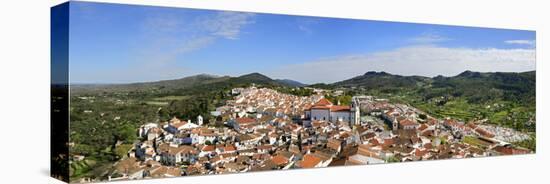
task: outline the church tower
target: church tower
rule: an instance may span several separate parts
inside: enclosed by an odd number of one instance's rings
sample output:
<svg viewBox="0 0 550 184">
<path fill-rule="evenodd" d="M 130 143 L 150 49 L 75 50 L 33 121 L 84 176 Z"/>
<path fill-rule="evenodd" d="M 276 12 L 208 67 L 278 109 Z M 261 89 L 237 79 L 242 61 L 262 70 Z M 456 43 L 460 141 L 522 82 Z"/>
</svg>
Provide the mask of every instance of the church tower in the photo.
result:
<svg viewBox="0 0 550 184">
<path fill-rule="evenodd" d="M 202 126 L 203 122 L 203 118 L 200 114 L 197 118 L 197 124 L 200 126 Z"/>
<path fill-rule="evenodd" d="M 352 97 L 351 108 L 352 121 L 354 121 L 350 124 L 359 125 L 360 123 L 360 111 L 358 99 L 357 99 L 354 97 Z"/>
</svg>

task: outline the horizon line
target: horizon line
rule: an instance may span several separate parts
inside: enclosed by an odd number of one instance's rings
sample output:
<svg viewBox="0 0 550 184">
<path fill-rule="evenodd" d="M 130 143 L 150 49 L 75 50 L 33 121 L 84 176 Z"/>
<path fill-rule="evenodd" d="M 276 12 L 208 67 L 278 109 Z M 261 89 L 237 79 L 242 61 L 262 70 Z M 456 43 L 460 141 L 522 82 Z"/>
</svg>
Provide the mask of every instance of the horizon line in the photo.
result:
<svg viewBox="0 0 550 184">
<path fill-rule="evenodd" d="M 122 82 L 71 82 L 69 77 L 68 84 L 71 85 L 117 85 L 132 84 L 149 83 L 165 81 L 178 80 L 190 77 L 203 76 L 210 76 L 216 78 L 226 77 L 230 77 L 234 78 L 252 74 L 259 74 L 267 77 L 273 80 L 290 80 L 295 81 L 301 83 L 305 85 L 322 84 L 332 84 L 337 82 L 323 82 L 309 83 L 305 83 L 301 81 L 288 78 L 275 78 L 263 73 L 259 72 L 252 72 L 238 75 L 220 75 L 204 73 L 196 74 L 189 75 L 177 78 L 167 79 L 163 79 L 147 81 Z M 530 70 L 518 72 L 494 71 L 486 72 L 482 72 L 470 70 L 465 70 L 455 75 L 436 75 L 432 76 L 414 75 L 406 75 L 391 73 L 384 71 L 376 71 L 372 70 L 355 76 L 347 79 L 340 80 L 338 82 L 350 79 L 356 77 L 364 75 L 369 72 L 382 73 L 386 73 L 391 75 L 395 75 L 407 77 L 411 77 L 415 76 L 433 78 L 440 76 L 447 77 L 452 77 L 457 76 L 465 72 L 486 73 L 517 73 L 536 72 L 536 68 L 535 70 Z M 51 85 L 56 85 L 55 83 L 51 83 Z"/>
</svg>

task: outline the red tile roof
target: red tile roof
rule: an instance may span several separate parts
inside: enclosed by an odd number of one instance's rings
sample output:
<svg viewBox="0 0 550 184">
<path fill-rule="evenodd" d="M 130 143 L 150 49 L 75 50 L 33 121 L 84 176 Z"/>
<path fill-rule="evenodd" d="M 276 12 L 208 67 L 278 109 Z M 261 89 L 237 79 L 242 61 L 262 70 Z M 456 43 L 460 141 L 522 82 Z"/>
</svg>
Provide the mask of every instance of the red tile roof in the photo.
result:
<svg viewBox="0 0 550 184">
<path fill-rule="evenodd" d="M 285 165 L 287 164 L 289 160 L 286 157 L 279 155 L 275 156 L 272 159 L 273 163 L 275 163 L 277 165 L 282 166 L 280 165 Z"/>
<path fill-rule="evenodd" d="M 230 151 L 235 151 L 236 150 L 235 146 L 231 145 L 227 146 L 224 147 L 224 151 L 227 151 L 225 152 Z"/>
<path fill-rule="evenodd" d="M 330 109 L 330 107 L 328 106 L 312 106 L 311 109 Z"/>
<path fill-rule="evenodd" d="M 399 124 L 402 126 L 412 126 L 417 125 L 417 123 L 409 119 L 406 119 L 399 121 Z"/>
<path fill-rule="evenodd" d="M 187 121 L 179 121 L 175 122 L 171 125 L 174 127 L 177 129 L 178 129 L 188 123 Z"/>
<path fill-rule="evenodd" d="M 330 107 L 330 111 L 335 112 L 346 111 L 350 111 L 351 107 L 349 106 L 343 106 L 335 105 Z"/>
<path fill-rule="evenodd" d="M 416 150 L 415 148 L 415 153 L 414 151 L 415 156 L 420 157 L 424 156 L 427 152 L 426 150 L 421 150 L 417 148 Z"/>
<path fill-rule="evenodd" d="M 328 106 L 333 105 L 328 99 L 324 98 L 320 99 L 316 104 L 315 102 L 314 106 Z"/>
<path fill-rule="evenodd" d="M 246 118 L 246 117 L 244 118 L 236 118 L 236 122 L 239 124 L 247 124 L 256 122 L 257 121 L 251 118 Z"/>
<path fill-rule="evenodd" d="M 522 149 L 518 149 L 510 147 L 500 146 L 498 146 L 494 148 L 496 151 L 501 153 L 505 155 L 521 154 L 525 154 L 529 153 L 529 150 Z"/>
<path fill-rule="evenodd" d="M 214 151 L 215 147 L 214 145 L 207 145 L 203 147 L 202 150 L 203 151 Z"/>
<path fill-rule="evenodd" d="M 489 132 L 482 128 L 479 128 L 475 129 L 476 132 L 481 135 L 487 137 L 491 138 L 495 137 L 495 135 Z"/>
<path fill-rule="evenodd" d="M 422 131 L 428 128 L 429 127 L 425 124 L 421 124 L 419 128 L 418 126 L 418 130 Z"/>
<path fill-rule="evenodd" d="M 301 163 L 301 167 L 304 168 L 313 168 L 318 165 L 321 161 L 321 159 L 313 155 L 309 154 L 305 155 L 304 156 Z"/>
</svg>

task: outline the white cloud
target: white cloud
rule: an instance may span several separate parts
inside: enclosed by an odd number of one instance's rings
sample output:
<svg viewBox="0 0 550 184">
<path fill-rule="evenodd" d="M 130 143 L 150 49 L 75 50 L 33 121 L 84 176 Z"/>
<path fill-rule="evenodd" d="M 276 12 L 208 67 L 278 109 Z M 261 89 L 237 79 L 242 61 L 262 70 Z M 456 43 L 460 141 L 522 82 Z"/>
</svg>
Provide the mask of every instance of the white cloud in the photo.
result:
<svg viewBox="0 0 550 184">
<path fill-rule="evenodd" d="M 311 27 L 316 25 L 322 22 L 322 19 L 313 17 L 297 17 L 295 21 L 298 29 L 299 30 L 303 32 L 308 36 L 313 34 L 314 32 L 312 28 Z"/>
<path fill-rule="evenodd" d="M 534 40 L 506 40 L 505 43 L 508 44 L 514 44 L 521 45 L 534 46 L 536 45 L 536 41 Z"/>
<path fill-rule="evenodd" d="M 416 37 L 409 39 L 410 42 L 417 44 L 430 44 L 447 41 L 452 40 L 448 38 L 440 35 L 434 32 L 426 32 Z"/>
<path fill-rule="evenodd" d="M 322 82 L 329 83 L 347 79 L 363 74 L 368 71 L 383 71 L 396 74 L 405 75 L 435 76 L 437 75 L 452 76 L 460 73 L 466 70 L 485 72 L 492 72 L 496 71 L 507 72 L 518 72 L 535 70 L 535 49 L 496 49 L 492 48 L 482 49 L 460 48 L 450 48 L 435 46 L 415 46 L 405 47 L 383 52 L 379 52 L 362 55 L 352 55 L 321 59 L 316 61 L 309 62 L 284 66 L 270 71 L 265 72 L 270 76 L 276 78 L 287 78 L 296 80 L 307 83 L 313 83 Z"/>
<path fill-rule="evenodd" d="M 303 32 L 307 34 L 305 35 L 311 35 L 313 32 L 310 28 L 304 25 L 298 25 L 298 29 Z"/>
<path fill-rule="evenodd" d="M 228 39 L 237 39 L 241 31 L 242 27 L 253 22 L 251 19 L 254 15 L 253 13 L 226 12 L 225 12 L 219 12 L 216 16 L 207 18 L 203 20 L 200 20 L 202 26 L 205 30 L 209 31 L 211 35 L 217 36 Z"/>
</svg>

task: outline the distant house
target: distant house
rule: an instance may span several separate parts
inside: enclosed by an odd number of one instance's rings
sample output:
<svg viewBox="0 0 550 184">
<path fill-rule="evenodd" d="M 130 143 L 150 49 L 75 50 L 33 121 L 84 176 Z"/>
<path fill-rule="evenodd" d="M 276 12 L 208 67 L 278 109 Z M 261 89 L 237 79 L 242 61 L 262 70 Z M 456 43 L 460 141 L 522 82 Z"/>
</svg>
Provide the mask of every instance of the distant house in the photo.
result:
<svg viewBox="0 0 550 184">
<path fill-rule="evenodd" d="M 466 127 L 463 122 L 460 122 L 456 120 L 452 119 L 446 119 L 445 121 L 444 119 L 443 125 L 447 128 L 452 130 L 453 131 L 464 131 Z"/>
<path fill-rule="evenodd" d="M 237 142 L 235 146 L 236 146 L 238 150 L 248 149 L 255 148 L 258 143 L 261 139 L 263 137 L 259 136 L 255 136 L 254 134 L 242 134 L 238 136 L 237 135 L 236 140 Z"/>
<path fill-rule="evenodd" d="M 271 159 L 272 162 L 276 165 L 278 166 L 276 167 L 282 168 L 288 165 L 286 164 L 289 164 L 289 159 L 281 155 L 276 155 L 278 156 L 273 156 Z"/>
<path fill-rule="evenodd" d="M 114 170 L 109 176 L 108 180 L 111 181 L 119 180 L 124 179 L 139 179 L 143 178 L 146 167 L 145 165 L 141 165 L 139 161 L 134 157 L 130 157 L 125 159 L 124 159 L 117 162 L 114 166 Z"/>
<path fill-rule="evenodd" d="M 255 119 L 246 117 L 240 117 L 242 118 L 237 118 L 229 121 L 228 123 L 228 127 L 229 126 L 236 130 L 245 130 L 252 129 L 253 125 L 254 125 L 258 122 Z"/>
<path fill-rule="evenodd" d="M 189 146 L 174 146 L 167 144 L 162 144 L 158 146 L 157 151 L 161 156 L 161 162 L 167 165 L 175 165 L 178 163 L 190 161 L 198 153 L 193 147 Z"/>
<path fill-rule="evenodd" d="M 181 176 L 182 171 L 181 169 L 177 167 L 161 166 L 156 166 L 147 171 L 147 176 L 154 177 L 154 178 L 165 177 L 172 177 Z"/>
<path fill-rule="evenodd" d="M 147 140 L 153 140 L 160 136 L 162 134 L 162 130 L 159 128 L 156 127 L 149 129 L 146 135 L 147 135 Z"/>
<path fill-rule="evenodd" d="M 212 154 L 213 153 L 216 151 L 216 147 L 213 145 L 204 145 L 200 150 L 199 157 L 201 157 Z"/>
<path fill-rule="evenodd" d="M 526 149 L 520 148 L 516 148 L 512 146 L 508 145 L 505 146 L 497 146 L 493 149 L 497 152 L 502 155 L 508 155 L 523 154 L 527 154 L 532 152 Z"/>
<path fill-rule="evenodd" d="M 231 90 L 231 94 L 233 95 L 237 95 L 241 93 L 244 89 L 245 88 L 234 88 Z"/>
<path fill-rule="evenodd" d="M 155 123 L 150 123 L 143 125 L 140 127 L 138 133 L 140 138 L 141 137 L 146 137 L 150 129 L 154 128 L 158 128 L 158 125 Z"/>
<path fill-rule="evenodd" d="M 237 149 L 236 148 L 234 145 L 224 145 L 226 146 L 221 145 L 220 146 L 216 148 L 216 152 L 225 154 L 226 153 L 235 153 Z"/>
<path fill-rule="evenodd" d="M 349 156 L 347 160 L 346 161 L 345 165 L 359 165 L 374 164 L 378 164 L 385 163 L 385 161 L 381 159 L 375 157 L 371 157 L 359 154 L 354 154 L 356 155 Z"/>
<path fill-rule="evenodd" d="M 274 149 L 273 146 L 266 144 L 264 145 L 257 146 L 257 148 L 256 148 L 259 154 L 260 153 L 270 153 L 268 152 Z"/>
<path fill-rule="evenodd" d="M 182 130 L 186 129 L 190 129 L 199 127 L 199 125 L 192 123 L 189 121 L 181 121 L 175 117 L 171 120 L 170 120 L 168 125 L 166 129 L 169 132 L 173 134 L 175 134 Z"/>
<path fill-rule="evenodd" d="M 211 111 L 210 114 L 211 116 L 215 116 L 215 117 L 223 115 L 222 114 L 222 112 L 220 111 Z"/>
<path fill-rule="evenodd" d="M 409 130 L 413 130 L 417 129 L 420 125 L 416 122 L 415 121 L 408 118 L 406 118 L 400 121 L 399 122 L 399 127 L 400 129 Z"/>
<path fill-rule="evenodd" d="M 156 150 L 154 147 L 154 141 L 145 141 L 135 145 L 135 152 L 134 156 L 141 160 L 145 160 L 154 159 L 155 156 L 157 156 L 156 151 Z"/>
<path fill-rule="evenodd" d="M 212 143 L 217 137 L 218 134 L 214 131 L 216 130 L 205 128 L 196 128 L 191 131 L 191 135 L 190 136 L 192 139 L 192 144 L 205 144 L 207 141 Z"/>
<path fill-rule="evenodd" d="M 342 141 L 335 139 L 329 139 L 327 144 L 327 148 L 331 149 L 335 151 L 337 152 L 335 153 L 339 153 L 341 151 L 342 145 Z"/>
</svg>

